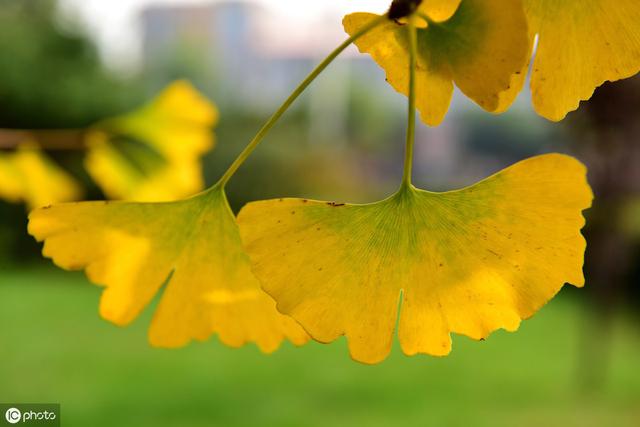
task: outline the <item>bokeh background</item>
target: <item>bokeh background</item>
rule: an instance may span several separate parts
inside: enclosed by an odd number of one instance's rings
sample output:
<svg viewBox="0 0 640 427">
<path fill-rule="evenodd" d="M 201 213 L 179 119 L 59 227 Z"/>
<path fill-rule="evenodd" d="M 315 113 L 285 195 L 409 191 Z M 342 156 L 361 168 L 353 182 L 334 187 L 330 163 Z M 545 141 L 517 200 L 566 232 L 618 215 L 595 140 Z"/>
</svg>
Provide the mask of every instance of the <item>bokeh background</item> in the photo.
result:
<svg viewBox="0 0 640 427">
<path fill-rule="evenodd" d="M 97 311 L 100 289 L 88 283 L 81 273 L 65 273 L 40 257 L 39 246 L 26 232 L 26 206 L 0 200 L 0 402 L 61 402 L 64 426 L 322 426 L 333 425 L 640 426 L 640 79 L 634 78 L 600 87 L 591 101 L 557 125 L 535 115 L 526 89 L 507 114 L 491 116 L 457 93 L 446 121 L 437 129 L 418 124 L 415 167 L 415 185 L 434 191 L 466 186 L 528 156 L 553 151 L 573 154 L 588 164 L 596 197 L 585 231 L 589 244 L 585 267 L 587 286 L 580 290 L 568 286 L 514 335 L 500 331 L 482 343 L 455 336 L 453 353 L 447 358 L 404 357 L 397 347 L 390 358 L 378 366 L 362 366 L 350 360 L 343 341 L 328 346 L 312 343 L 298 350 L 287 343 L 274 355 L 264 356 L 252 345 L 238 350 L 227 349 L 215 339 L 172 351 L 149 348 L 145 336 L 153 306 L 130 327 L 122 329 L 100 320 Z M 97 121 L 135 109 L 175 79 L 187 79 L 220 108 L 220 120 L 215 129 L 217 145 L 202 161 L 206 183 L 213 184 L 265 120 L 314 65 L 345 37 L 340 23 L 343 14 L 357 10 L 383 11 L 386 0 L 296 2 L 292 1 L 66 0 L 0 0 L 0 129 L 81 129 Z M 383 72 L 367 57 L 351 48 L 323 74 L 293 107 L 228 185 L 229 200 L 236 211 L 250 200 L 287 196 L 356 202 L 374 201 L 389 195 L 398 185 L 402 170 L 406 100 L 385 83 Z M 87 200 L 105 197 L 82 168 L 83 148 L 45 147 L 47 155 L 87 187 Z M 14 149 L 7 139 L 0 138 L 2 153 Z"/>
</svg>

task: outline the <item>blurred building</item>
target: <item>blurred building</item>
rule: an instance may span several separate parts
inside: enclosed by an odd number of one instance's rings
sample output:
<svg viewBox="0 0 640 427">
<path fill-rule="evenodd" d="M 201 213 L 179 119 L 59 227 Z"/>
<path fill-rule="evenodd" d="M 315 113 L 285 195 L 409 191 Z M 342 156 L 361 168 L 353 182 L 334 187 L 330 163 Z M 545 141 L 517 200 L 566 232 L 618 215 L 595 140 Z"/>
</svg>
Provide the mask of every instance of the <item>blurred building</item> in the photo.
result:
<svg viewBox="0 0 640 427">
<path fill-rule="evenodd" d="M 215 70 L 215 80 L 220 83 L 216 85 L 216 99 L 220 102 L 235 98 L 249 92 L 249 88 L 239 82 L 248 82 L 257 64 L 257 57 L 252 40 L 258 35 L 253 33 L 252 18 L 257 11 L 252 5 L 236 2 L 229 2 L 206 5 L 160 6 L 149 7 L 142 14 L 143 38 L 143 53 L 145 66 L 155 70 L 162 69 L 164 64 L 188 50 L 198 57 L 198 67 Z"/>
<path fill-rule="evenodd" d="M 343 33 L 326 38 L 326 27 L 321 32 L 323 37 L 307 40 L 288 38 L 272 26 L 264 25 L 269 22 L 266 10 L 252 3 L 229 1 L 198 5 L 172 6 L 156 6 L 146 9 L 142 14 L 143 42 L 143 52 L 145 67 L 154 67 L 154 72 L 170 57 L 185 49 L 194 50 L 200 58 L 202 67 L 209 69 L 214 81 L 205 83 L 205 90 L 211 89 L 218 104 L 252 110 L 263 115 L 270 113 L 279 100 L 284 100 L 292 90 L 324 56 L 337 45 L 336 37 L 345 38 Z M 312 123 L 310 132 L 337 139 L 344 133 L 349 101 L 350 84 L 356 73 L 360 84 L 380 85 L 384 80 L 384 74 L 369 58 L 352 54 L 337 60 L 313 86 L 303 105 L 310 110 L 310 117 L 323 117 L 322 123 Z"/>
<path fill-rule="evenodd" d="M 320 60 L 346 37 L 336 17 L 309 30 L 294 31 L 295 21 L 287 22 L 285 25 L 269 17 L 267 10 L 248 2 L 233 0 L 198 5 L 152 6 L 142 12 L 143 60 L 146 68 L 165 82 L 176 77 L 190 77 L 221 106 L 223 111 L 235 110 L 267 116 L 281 103 Z M 467 115 L 489 116 L 457 92 L 444 125 L 433 128 L 419 127 L 416 147 L 417 164 L 416 173 L 437 188 L 466 183 L 485 176 L 499 168 L 528 155 L 541 151 L 537 117 L 530 113 L 530 99 L 527 89 L 509 113 L 533 117 L 533 122 L 526 120 L 519 123 L 520 128 L 510 130 L 499 122 L 494 130 L 491 120 L 467 120 Z M 366 126 L 394 128 L 393 144 L 403 145 L 406 99 L 399 95 L 385 82 L 384 72 L 367 55 L 358 54 L 355 48 L 350 48 L 310 88 L 307 94 L 295 104 L 294 109 L 304 109 L 309 118 L 308 141 L 339 144 L 348 140 L 347 130 L 353 119 L 351 116 L 366 108 L 379 108 L 379 115 L 372 114 L 369 120 L 361 120 L 354 134 Z M 165 66 L 167 62 L 178 61 L 177 74 L 184 73 L 185 64 L 193 64 L 187 75 L 175 75 L 175 68 Z M 513 142 L 514 137 L 538 141 L 532 145 Z M 396 159 L 389 159 L 390 164 L 402 163 Z M 496 147 L 497 143 L 504 142 L 504 146 Z"/>
</svg>

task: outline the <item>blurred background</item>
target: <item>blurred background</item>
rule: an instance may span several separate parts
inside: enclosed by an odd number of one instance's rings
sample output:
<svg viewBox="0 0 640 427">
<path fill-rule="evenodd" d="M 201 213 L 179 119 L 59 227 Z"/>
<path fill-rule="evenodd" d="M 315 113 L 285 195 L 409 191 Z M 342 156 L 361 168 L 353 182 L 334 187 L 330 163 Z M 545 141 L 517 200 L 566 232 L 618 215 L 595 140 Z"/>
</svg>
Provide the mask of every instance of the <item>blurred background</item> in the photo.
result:
<svg viewBox="0 0 640 427">
<path fill-rule="evenodd" d="M 414 184 L 428 190 L 448 190 L 468 185 L 528 156 L 554 151 L 573 154 L 588 164 L 596 201 L 587 215 L 586 287 L 580 291 L 568 286 L 516 334 L 497 332 L 481 344 L 455 336 L 453 354 L 446 358 L 404 357 L 397 347 L 387 361 L 373 368 L 350 361 L 343 340 L 330 346 L 310 344 L 298 350 L 287 344 L 273 355 L 264 356 L 253 346 L 231 351 L 215 339 L 174 351 L 150 349 L 145 337 L 152 307 L 130 327 L 122 330 L 99 319 L 97 312 L 100 289 L 88 283 L 81 273 L 62 273 L 41 257 L 39 245 L 26 233 L 27 204 L 0 195 L 0 402 L 61 402 L 63 425 L 122 426 L 179 426 L 474 425 L 640 426 L 640 93 L 639 77 L 598 88 L 592 100 L 559 124 L 550 123 L 534 114 L 527 89 L 506 114 L 493 117 L 456 92 L 447 120 L 435 129 L 418 124 Z M 305 75 L 345 37 L 340 18 L 351 11 L 384 12 L 387 0 L 327 0 L 305 3 L 274 0 L 237 1 L 123 0 L 0 0 L 0 156 L 12 156 L 24 135 L 36 140 L 50 167 L 58 168 L 82 188 L 82 199 L 103 199 L 106 191 L 83 168 L 87 148 L 77 135 L 112 117 L 120 117 L 148 103 L 173 81 L 185 78 L 219 109 L 214 148 L 202 157 L 202 172 L 205 184 L 212 185 L 268 117 Z M 234 211 L 250 200 L 289 196 L 368 203 L 388 196 L 400 183 L 404 145 L 406 99 L 385 83 L 384 74 L 370 58 L 351 48 L 329 68 L 296 103 L 227 186 Z"/>
</svg>

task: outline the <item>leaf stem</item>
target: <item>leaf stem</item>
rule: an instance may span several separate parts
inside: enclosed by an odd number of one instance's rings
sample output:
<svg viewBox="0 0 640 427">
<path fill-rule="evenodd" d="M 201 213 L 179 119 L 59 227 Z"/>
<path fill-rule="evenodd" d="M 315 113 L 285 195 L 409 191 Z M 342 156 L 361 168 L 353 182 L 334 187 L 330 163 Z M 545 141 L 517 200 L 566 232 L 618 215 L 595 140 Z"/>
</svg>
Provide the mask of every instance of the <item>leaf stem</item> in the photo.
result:
<svg viewBox="0 0 640 427">
<path fill-rule="evenodd" d="M 326 57 L 300 84 L 263 126 L 252 140 L 238 156 L 216 184 L 214 187 L 219 187 L 223 188 L 237 170 L 251 154 L 271 129 L 294 102 L 304 91 L 325 69 L 332 61 L 350 45 L 358 39 L 388 19 L 387 15 L 383 15 L 369 23 L 351 36 Z"/>
<path fill-rule="evenodd" d="M 408 28 L 409 36 L 409 86 L 408 109 L 408 119 L 405 154 L 403 177 L 401 188 L 411 188 L 411 183 L 414 146 L 415 138 L 416 116 L 416 74 L 417 52 L 417 32 L 415 24 L 414 17 L 410 15 Z"/>
</svg>

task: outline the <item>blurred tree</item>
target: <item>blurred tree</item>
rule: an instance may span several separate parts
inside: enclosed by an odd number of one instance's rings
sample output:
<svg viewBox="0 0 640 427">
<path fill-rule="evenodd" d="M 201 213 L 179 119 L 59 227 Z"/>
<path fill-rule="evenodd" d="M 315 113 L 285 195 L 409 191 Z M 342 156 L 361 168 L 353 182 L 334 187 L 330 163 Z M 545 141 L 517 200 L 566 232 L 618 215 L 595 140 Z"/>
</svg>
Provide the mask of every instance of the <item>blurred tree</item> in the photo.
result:
<svg viewBox="0 0 640 427">
<path fill-rule="evenodd" d="M 57 13 L 55 0 L 0 0 L 0 128 L 64 128 L 83 127 L 104 117 L 116 114 L 132 107 L 142 100 L 142 86 L 134 82 L 114 77 L 101 63 L 95 45 L 81 29 L 67 19 L 62 22 Z"/>
<path fill-rule="evenodd" d="M 588 220 L 585 233 L 588 243 L 584 268 L 587 279 L 587 290 L 591 296 L 593 310 L 586 320 L 583 336 L 584 345 L 580 376 L 589 389 L 602 386 L 608 366 L 612 323 L 616 310 L 623 304 L 638 304 L 640 293 L 638 272 L 639 238 L 624 225 L 629 216 L 628 207 L 640 199 L 640 123 L 637 119 L 640 114 L 640 76 L 624 81 L 606 84 L 599 88 L 589 102 L 582 105 L 578 112 L 570 116 L 568 123 L 574 135 L 574 149 L 589 166 L 589 179 L 595 194 L 594 206 L 588 211 Z"/>
<path fill-rule="evenodd" d="M 95 44 L 81 28 L 68 19 L 61 20 L 55 0 L 0 0 L 0 127 L 13 129 L 82 128 L 103 118 L 127 111 L 142 103 L 144 94 L 141 80 L 118 77 L 105 68 L 101 62 Z M 24 206 L 10 204 L 0 201 L 0 263 L 32 259 L 37 256 L 37 249 L 25 231 L 26 222 Z M 76 150 L 50 151 L 51 158 L 88 183 L 82 168 L 82 153 Z M 45 131 L 44 135 L 54 135 L 53 143 L 59 134 Z M 13 148 L 16 144 L 8 143 L 4 148 Z M 90 187 L 90 194 L 96 194 L 96 189 Z"/>
</svg>

